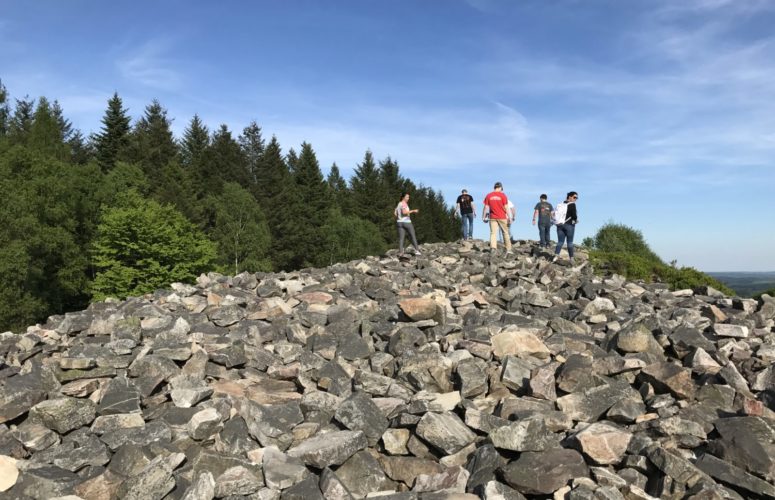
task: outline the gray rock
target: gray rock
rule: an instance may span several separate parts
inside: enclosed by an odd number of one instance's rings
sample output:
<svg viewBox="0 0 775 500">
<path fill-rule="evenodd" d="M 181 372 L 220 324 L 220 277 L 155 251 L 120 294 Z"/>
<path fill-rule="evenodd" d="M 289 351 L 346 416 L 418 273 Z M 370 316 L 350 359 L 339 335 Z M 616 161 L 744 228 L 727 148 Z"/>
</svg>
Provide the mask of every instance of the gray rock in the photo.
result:
<svg viewBox="0 0 775 500">
<path fill-rule="evenodd" d="M 283 490 L 288 488 L 306 478 L 310 473 L 304 464 L 300 459 L 292 457 L 274 448 L 269 447 L 264 449 L 263 454 L 263 460 L 262 464 L 265 484 L 271 488 L 278 490 Z"/>
<path fill-rule="evenodd" d="M 329 468 L 325 468 L 321 473 L 319 487 L 323 495 L 326 500 L 350 500 L 354 498 L 342 481 L 338 477 L 336 473 Z"/>
<path fill-rule="evenodd" d="M 131 380 L 124 377 L 116 377 L 107 384 L 97 409 L 98 415 L 107 415 L 140 412 L 140 393 Z"/>
<path fill-rule="evenodd" d="M 581 454 L 574 450 L 559 448 L 539 452 L 523 452 L 518 459 L 511 462 L 502 468 L 504 480 L 522 494 L 549 495 L 570 482 L 574 478 L 588 476 L 588 469 Z"/>
<path fill-rule="evenodd" d="M 215 480 L 210 472 L 201 472 L 186 490 L 181 500 L 212 500 L 215 496 Z"/>
<path fill-rule="evenodd" d="M 236 466 L 228 469 L 215 480 L 215 496 L 220 498 L 239 495 L 249 495 L 256 492 L 265 484 L 249 470 L 242 466 Z"/>
<path fill-rule="evenodd" d="M 316 476 L 308 476 L 307 478 L 282 492 L 281 497 L 282 500 L 325 500 L 318 485 L 318 481 Z"/>
<path fill-rule="evenodd" d="M 718 456 L 736 466 L 765 478 L 770 481 L 775 481 L 775 427 L 770 420 L 759 417 L 735 417 L 716 420 L 714 424 L 721 438 L 712 443 L 714 448 L 718 450 Z"/>
<path fill-rule="evenodd" d="M 299 458 L 306 464 L 321 469 L 329 466 L 341 464 L 356 452 L 368 446 L 368 441 L 363 431 L 335 431 L 310 438 L 287 451 L 290 456 Z"/>
<path fill-rule="evenodd" d="M 349 429 L 355 431 L 361 430 L 367 438 L 370 446 L 374 446 L 380 439 L 385 431 L 388 427 L 388 421 L 377 406 L 368 395 L 361 393 L 355 393 L 341 403 L 335 413 L 335 418 L 343 425 Z"/>
<path fill-rule="evenodd" d="M 587 422 L 592 422 L 597 420 L 610 408 L 615 404 L 623 399 L 632 398 L 634 392 L 628 383 L 619 381 L 610 381 L 612 382 L 594 387 L 583 392 L 570 394 L 561 397 L 556 400 L 557 405 L 561 410 L 575 420 Z"/>
<path fill-rule="evenodd" d="M 460 419 L 457 415 L 451 412 L 438 413 L 428 412 L 421 419 L 417 426 L 416 433 L 431 445 L 448 454 L 452 454 L 457 452 L 474 441 L 476 436 Z"/>
<path fill-rule="evenodd" d="M 395 489 L 395 484 L 386 475 L 382 467 L 375 457 L 366 451 L 359 451 L 342 464 L 336 471 L 337 476 L 352 495 L 359 498 L 364 497 L 370 493 L 378 491 L 386 491 Z"/>
<path fill-rule="evenodd" d="M 185 456 L 181 452 L 166 456 L 159 456 L 155 458 L 136 475 L 132 476 L 122 483 L 117 492 L 117 498 L 126 500 L 157 499 L 164 498 L 175 486 L 176 482 L 172 475 L 174 470 L 185 460 Z"/>
<path fill-rule="evenodd" d="M 29 417 L 31 421 L 39 423 L 62 434 L 82 426 L 90 424 L 94 420 L 96 413 L 96 406 L 91 400 L 66 397 L 62 397 L 41 402 L 30 409 Z"/>
<path fill-rule="evenodd" d="M 493 445 L 497 448 L 520 452 L 533 451 L 542 451 L 558 447 L 561 436 L 556 435 L 548 430 L 543 420 L 536 418 L 531 418 L 514 422 L 506 426 L 500 427 L 490 432 L 489 437 Z"/>
</svg>

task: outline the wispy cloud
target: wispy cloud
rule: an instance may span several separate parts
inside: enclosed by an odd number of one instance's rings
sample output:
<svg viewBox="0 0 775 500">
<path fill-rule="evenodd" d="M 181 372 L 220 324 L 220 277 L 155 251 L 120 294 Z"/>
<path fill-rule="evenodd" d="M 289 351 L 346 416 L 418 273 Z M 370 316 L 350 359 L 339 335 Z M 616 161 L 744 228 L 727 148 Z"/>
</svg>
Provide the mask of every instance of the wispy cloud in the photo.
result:
<svg viewBox="0 0 775 500">
<path fill-rule="evenodd" d="M 116 65 L 121 75 L 130 80 L 149 87 L 169 91 L 179 89 L 183 79 L 181 73 L 176 67 L 176 62 L 172 56 L 172 42 L 164 39 L 155 39 L 145 42 L 136 49 L 132 49 L 117 60 Z"/>
</svg>

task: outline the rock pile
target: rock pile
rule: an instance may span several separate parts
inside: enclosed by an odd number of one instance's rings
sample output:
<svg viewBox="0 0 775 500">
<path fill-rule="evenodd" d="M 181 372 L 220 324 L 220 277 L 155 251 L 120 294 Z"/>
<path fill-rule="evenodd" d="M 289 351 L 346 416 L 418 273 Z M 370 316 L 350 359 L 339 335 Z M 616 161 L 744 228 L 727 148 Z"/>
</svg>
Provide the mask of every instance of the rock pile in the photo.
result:
<svg viewBox="0 0 775 500">
<path fill-rule="evenodd" d="M 729 298 L 710 288 L 670 291 L 664 286 L 594 276 L 582 253 L 575 268 L 563 261 L 553 264 L 531 244 L 523 241 L 508 258 L 488 252 L 482 242 L 425 245 L 422 257 L 400 260 L 394 255 L 290 273 L 201 276 L 196 286 L 178 284 L 142 298 L 92 304 L 88 310 L 54 317 L 22 334 L 0 334 L 0 498 L 164 499 L 346 499 L 378 496 L 385 499 L 519 499 L 531 496 L 598 500 L 662 498 L 727 499 L 775 497 L 775 300 Z"/>
</svg>

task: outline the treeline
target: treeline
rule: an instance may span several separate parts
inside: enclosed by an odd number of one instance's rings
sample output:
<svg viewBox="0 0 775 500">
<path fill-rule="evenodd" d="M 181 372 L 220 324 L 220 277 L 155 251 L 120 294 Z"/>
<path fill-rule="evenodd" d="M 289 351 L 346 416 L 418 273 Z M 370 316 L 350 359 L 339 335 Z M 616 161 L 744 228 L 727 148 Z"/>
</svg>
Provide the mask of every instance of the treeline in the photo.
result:
<svg viewBox="0 0 775 500">
<path fill-rule="evenodd" d="M 56 313 L 81 309 L 94 299 L 142 294 L 176 281 L 190 281 L 200 273 L 215 270 L 233 275 L 245 271 L 291 270 L 311 266 L 322 266 L 383 252 L 396 241 L 393 211 L 402 191 L 412 192 L 412 207 L 421 211 L 413 221 L 422 242 L 449 241 L 457 237 L 457 223 L 439 191 L 414 183 L 400 174 L 398 162 L 389 157 L 377 162 L 369 150 L 348 181 L 334 163 L 325 177 L 310 143 L 284 152 L 276 136 L 266 139 L 260 126 L 254 121 L 237 134 L 223 124 L 212 130 L 196 115 L 188 123 L 181 138 L 174 137 L 167 111 L 155 99 L 134 123 L 117 93 L 108 100 L 100 131 L 86 137 L 66 118 L 60 104 L 44 97 L 11 99 L 0 81 L 0 331 L 20 328 Z"/>
<path fill-rule="evenodd" d="M 594 237 L 584 238 L 583 245 L 590 249 L 590 260 L 597 271 L 604 273 L 617 273 L 629 279 L 638 279 L 650 282 L 659 282 L 668 284 L 673 289 L 693 289 L 704 286 L 710 286 L 728 295 L 737 295 L 733 290 L 711 276 L 691 267 L 678 267 L 675 262 L 667 264 L 653 251 L 644 239 L 642 232 L 626 225 L 609 222 L 600 228 Z"/>
</svg>

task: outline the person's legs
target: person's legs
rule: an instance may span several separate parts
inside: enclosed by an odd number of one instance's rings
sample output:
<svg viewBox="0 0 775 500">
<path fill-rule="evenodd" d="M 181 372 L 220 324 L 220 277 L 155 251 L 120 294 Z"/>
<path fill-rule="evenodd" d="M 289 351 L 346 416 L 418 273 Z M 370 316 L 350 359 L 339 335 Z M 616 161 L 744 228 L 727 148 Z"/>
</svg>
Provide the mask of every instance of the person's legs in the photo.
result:
<svg viewBox="0 0 775 500">
<path fill-rule="evenodd" d="M 468 238 L 466 239 L 473 239 L 474 219 L 474 214 L 472 213 L 468 213 L 470 214 L 466 214 L 466 216 L 468 224 L 468 232 L 467 230 Z"/>
<path fill-rule="evenodd" d="M 414 229 L 412 223 L 406 223 L 405 225 L 408 232 L 414 248 L 419 253 L 419 249 Z"/>
<path fill-rule="evenodd" d="M 567 246 L 570 259 L 573 259 L 574 255 L 574 248 L 573 241 L 575 230 L 575 225 L 571 224 L 565 224 L 565 229 L 567 242 Z"/>
<path fill-rule="evenodd" d="M 503 235 L 503 238 L 505 245 L 507 251 L 510 251 L 512 247 L 508 221 L 504 219 L 498 219 L 497 222 Z"/>
<path fill-rule="evenodd" d="M 404 245 L 405 231 L 404 226 L 402 222 L 398 222 L 397 225 L 398 234 L 399 238 L 399 254 L 403 255 L 404 251 Z"/>
<path fill-rule="evenodd" d="M 560 224 L 556 226 L 557 228 L 557 234 L 558 242 L 555 249 L 555 255 L 559 255 L 560 253 L 566 237 L 565 233 L 564 224 Z"/>
<path fill-rule="evenodd" d="M 548 224 L 544 224 L 543 230 L 544 232 L 544 239 L 545 241 L 544 245 L 547 249 L 550 245 L 551 237 L 551 224 L 546 223 Z"/>
<path fill-rule="evenodd" d="M 467 214 L 465 214 L 461 213 L 461 226 L 462 236 L 463 240 L 464 240 L 468 239 L 468 229 Z"/>
<path fill-rule="evenodd" d="M 490 248 L 494 250 L 497 249 L 497 242 L 498 224 L 495 219 L 489 219 L 490 235 Z"/>
<path fill-rule="evenodd" d="M 545 229 L 545 225 L 539 223 L 538 225 L 540 244 L 541 247 L 544 247 L 547 243 L 546 233 Z"/>
</svg>

